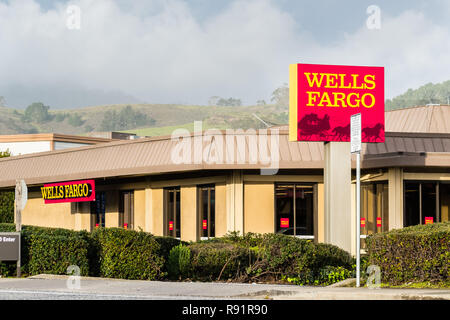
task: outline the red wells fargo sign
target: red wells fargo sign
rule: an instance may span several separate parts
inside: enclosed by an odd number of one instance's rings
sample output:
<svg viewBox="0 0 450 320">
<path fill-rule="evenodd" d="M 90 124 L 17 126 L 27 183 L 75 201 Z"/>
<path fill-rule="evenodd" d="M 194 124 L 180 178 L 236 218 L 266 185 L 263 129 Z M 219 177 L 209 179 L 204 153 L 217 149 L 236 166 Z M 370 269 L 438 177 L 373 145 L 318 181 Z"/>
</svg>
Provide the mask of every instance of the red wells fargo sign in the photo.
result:
<svg viewBox="0 0 450 320">
<path fill-rule="evenodd" d="M 361 112 L 362 142 L 384 142 L 385 138 L 384 131 L 384 67 L 344 66 L 308 64 L 291 64 L 290 68 L 289 99 L 289 141 L 350 141 L 350 116 Z"/>
</svg>

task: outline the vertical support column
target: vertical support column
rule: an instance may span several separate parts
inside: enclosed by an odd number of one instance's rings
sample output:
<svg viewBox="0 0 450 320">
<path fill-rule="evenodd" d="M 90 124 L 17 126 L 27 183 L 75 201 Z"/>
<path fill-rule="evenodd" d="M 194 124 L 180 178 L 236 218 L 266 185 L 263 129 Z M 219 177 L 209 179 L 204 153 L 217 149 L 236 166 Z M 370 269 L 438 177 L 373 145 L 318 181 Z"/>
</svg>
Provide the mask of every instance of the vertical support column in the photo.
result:
<svg viewBox="0 0 450 320">
<path fill-rule="evenodd" d="M 242 236 L 244 233 L 244 213 L 243 206 L 244 208 L 243 189 L 243 174 L 242 170 L 233 170 L 232 174 L 227 180 L 227 227 L 228 231 L 238 231 Z"/>
<path fill-rule="evenodd" d="M 196 185 L 190 186 L 181 187 L 180 201 L 181 215 L 181 240 L 186 241 L 195 241 L 199 240 L 198 228 L 197 205 L 197 186 Z"/>
<path fill-rule="evenodd" d="M 389 230 L 401 228 L 403 227 L 403 170 L 400 168 L 389 168 L 388 172 L 389 190 L 388 198 L 389 204 Z"/>
<path fill-rule="evenodd" d="M 325 228 L 324 238 L 325 242 L 335 245 L 351 253 L 352 242 L 351 235 L 352 235 L 351 214 L 352 210 L 351 206 L 352 202 L 351 195 L 351 162 L 350 143 L 346 142 L 330 142 L 325 144 L 324 148 L 325 162 L 324 175 L 325 209 L 324 230 Z"/>
<path fill-rule="evenodd" d="M 152 204 L 152 189 L 150 188 L 146 188 L 145 191 L 145 224 L 144 231 L 147 232 L 153 233 L 153 223 Z"/>
</svg>

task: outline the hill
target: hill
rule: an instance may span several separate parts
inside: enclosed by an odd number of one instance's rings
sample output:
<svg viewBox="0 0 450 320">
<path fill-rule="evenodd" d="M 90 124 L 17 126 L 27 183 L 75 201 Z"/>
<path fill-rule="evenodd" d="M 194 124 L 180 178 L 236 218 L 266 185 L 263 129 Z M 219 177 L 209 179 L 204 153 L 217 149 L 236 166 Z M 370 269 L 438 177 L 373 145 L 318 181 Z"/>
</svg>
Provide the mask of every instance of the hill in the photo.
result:
<svg viewBox="0 0 450 320">
<path fill-rule="evenodd" d="M 450 80 L 444 82 L 435 84 L 431 83 L 426 84 L 414 90 L 409 88 L 405 93 L 400 95 L 396 97 L 391 100 L 387 99 L 385 104 L 386 110 L 392 110 L 404 108 L 429 104 L 450 104 Z"/>
<path fill-rule="evenodd" d="M 36 103 L 33 108 L 27 108 L 25 111 L 2 107 L 0 109 L 2 116 L 0 120 L 0 134 L 38 133 L 43 132 L 55 132 L 67 134 L 84 134 L 94 131 L 128 131 L 135 132 L 139 135 L 149 135 L 168 134 L 177 127 L 193 128 L 193 121 L 203 121 L 203 128 L 215 128 L 219 129 L 234 128 L 264 128 L 265 126 L 254 114 L 271 124 L 280 124 L 288 122 L 288 116 L 287 107 L 282 107 L 275 105 L 253 106 L 196 106 L 149 104 L 128 104 L 87 107 L 78 109 L 66 110 L 50 110 L 48 106 Z"/>
</svg>

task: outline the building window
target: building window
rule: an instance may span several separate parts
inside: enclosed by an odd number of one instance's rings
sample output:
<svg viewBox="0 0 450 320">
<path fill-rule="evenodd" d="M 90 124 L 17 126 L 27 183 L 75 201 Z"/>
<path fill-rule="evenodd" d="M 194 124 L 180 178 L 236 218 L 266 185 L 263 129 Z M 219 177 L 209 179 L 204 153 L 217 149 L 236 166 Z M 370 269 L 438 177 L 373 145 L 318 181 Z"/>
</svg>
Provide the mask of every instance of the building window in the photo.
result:
<svg viewBox="0 0 450 320">
<path fill-rule="evenodd" d="M 181 223 L 180 200 L 180 190 L 179 186 L 174 188 L 168 188 L 164 189 L 164 235 L 179 238 L 181 237 Z"/>
<path fill-rule="evenodd" d="M 198 219 L 199 233 L 201 238 L 206 238 L 215 237 L 215 186 L 213 185 L 198 186 L 198 206 L 199 210 Z"/>
<path fill-rule="evenodd" d="M 119 226 L 126 229 L 134 229 L 134 191 L 121 191 L 120 193 L 119 212 Z"/>
<path fill-rule="evenodd" d="M 308 236 L 313 238 L 314 232 L 314 225 L 313 221 L 314 213 L 314 194 L 312 185 L 300 184 L 275 184 L 275 204 L 276 232 L 288 235 L 301 236 Z"/>
<path fill-rule="evenodd" d="M 91 202 L 91 207 L 92 225 L 95 227 L 105 227 L 105 217 L 106 201 L 106 197 L 105 192 L 101 191 L 100 192 L 96 192 L 96 200 Z"/>
<path fill-rule="evenodd" d="M 389 215 L 388 186 L 388 182 L 383 182 L 379 183 L 370 183 L 361 185 L 361 235 L 368 235 L 389 230 Z"/>
<path fill-rule="evenodd" d="M 450 201 L 450 184 L 430 181 L 418 182 L 408 182 L 410 181 L 404 183 L 404 225 L 405 227 L 414 225 L 448 221 Z"/>
</svg>

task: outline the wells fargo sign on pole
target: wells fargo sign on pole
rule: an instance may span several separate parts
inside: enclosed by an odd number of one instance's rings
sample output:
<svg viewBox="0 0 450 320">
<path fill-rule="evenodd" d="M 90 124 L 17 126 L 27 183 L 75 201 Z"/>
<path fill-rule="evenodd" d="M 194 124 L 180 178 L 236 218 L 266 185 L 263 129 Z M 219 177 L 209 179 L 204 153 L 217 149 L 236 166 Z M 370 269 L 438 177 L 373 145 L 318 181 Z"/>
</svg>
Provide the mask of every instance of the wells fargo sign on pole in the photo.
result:
<svg viewBox="0 0 450 320">
<path fill-rule="evenodd" d="M 42 196 L 45 201 L 45 204 L 67 202 L 95 201 L 95 180 L 83 180 L 81 181 L 76 181 L 57 183 L 50 184 L 46 184 L 41 188 Z"/>
<path fill-rule="evenodd" d="M 344 66 L 308 64 L 290 64 L 289 100 L 290 107 L 289 140 L 294 141 L 350 141 L 350 118 L 352 114 L 361 113 L 362 136 L 362 142 L 384 142 L 384 67 Z"/>
</svg>

